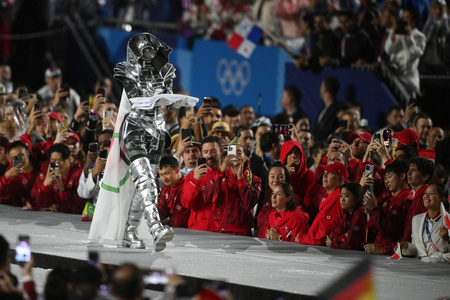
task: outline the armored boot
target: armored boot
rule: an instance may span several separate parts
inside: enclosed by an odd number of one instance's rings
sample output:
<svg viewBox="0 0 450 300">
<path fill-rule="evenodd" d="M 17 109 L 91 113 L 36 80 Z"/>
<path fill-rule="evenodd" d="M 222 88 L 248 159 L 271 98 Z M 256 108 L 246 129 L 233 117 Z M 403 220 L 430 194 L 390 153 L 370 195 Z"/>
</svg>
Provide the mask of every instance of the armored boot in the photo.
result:
<svg viewBox="0 0 450 300">
<path fill-rule="evenodd" d="M 161 223 L 159 213 L 157 209 L 158 189 L 155 176 L 151 180 L 153 187 L 150 193 L 151 193 L 151 197 L 148 197 L 143 201 L 144 215 L 151 234 L 154 240 L 154 248 L 156 252 L 164 250 L 166 246 L 166 243 L 171 241 L 174 236 L 174 232 L 172 228 Z M 155 165 L 151 165 L 152 170 L 151 174 L 156 174 L 157 166 Z"/>
<path fill-rule="evenodd" d="M 142 202 L 140 198 L 136 196 L 136 191 L 133 197 L 128 216 L 128 219 L 126 224 L 124 237 L 123 239 L 122 246 L 125 247 L 140 249 L 145 249 L 145 243 L 137 237 L 137 230 L 139 226 L 143 214 L 142 207 Z"/>
</svg>

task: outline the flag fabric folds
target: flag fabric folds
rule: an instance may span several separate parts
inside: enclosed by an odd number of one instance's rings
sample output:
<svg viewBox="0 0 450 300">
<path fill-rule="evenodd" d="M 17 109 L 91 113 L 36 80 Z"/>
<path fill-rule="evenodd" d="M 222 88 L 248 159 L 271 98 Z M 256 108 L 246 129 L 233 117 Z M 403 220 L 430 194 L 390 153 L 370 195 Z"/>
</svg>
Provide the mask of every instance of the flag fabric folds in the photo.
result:
<svg viewBox="0 0 450 300">
<path fill-rule="evenodd" d="M 336 281 L 322 292 L 318 297 L 318 299 L 325 300 L 371 300 L 376 299 L 374 276 L 371 270 L 369 260 L 363 260 Z"/>
<path fill-rule="evenodd" d="M 235 27 L 233 35 L 228 39 L 227 44 L 239 54 L 243 56 L 248 59 L 250 58 L 255 49 L 257 44 L 261 38 L 263 30 L 247 17 L 246 17 Z"/>
<path fill-rule="evenodd" d="M 402 253 L 401 246 L 400 248 L 400 244 L 401 243 L 397 242 L 397 249 L 394 254 L 390 257 L 388 258 L 390 259 L 397 260 L 401 260 L 403 258 Z"/>
</svg>

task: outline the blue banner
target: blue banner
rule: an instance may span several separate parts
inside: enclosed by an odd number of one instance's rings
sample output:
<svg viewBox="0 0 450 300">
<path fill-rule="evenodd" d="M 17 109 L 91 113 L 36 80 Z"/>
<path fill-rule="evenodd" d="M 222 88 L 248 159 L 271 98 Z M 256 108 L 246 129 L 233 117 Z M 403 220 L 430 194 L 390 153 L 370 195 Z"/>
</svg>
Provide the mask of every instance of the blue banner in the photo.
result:
<svg viewBox="0 0 450 300">
<path fill-rule="evenodd" d="M 261 110 L 262 115 L 272 116 L 281 110 L 280 101 L 284 85 L 285 62 L 291 61 L 287 54 L 278 48 L 258 46 L 250 59 L 246 59 L 229 47 L 225 42 L 197 40 L 192 53 L 192 62 L 191 85 L 190 91 L 192 95 L 201 98 L 205 96 L 213 96 L 218 98 L 223 105 L 234 104 L 239 108 L 244 105 L 252 105 L 258 113 L 258 98 L 260 93 L 262 101 Z"/>
</svg>

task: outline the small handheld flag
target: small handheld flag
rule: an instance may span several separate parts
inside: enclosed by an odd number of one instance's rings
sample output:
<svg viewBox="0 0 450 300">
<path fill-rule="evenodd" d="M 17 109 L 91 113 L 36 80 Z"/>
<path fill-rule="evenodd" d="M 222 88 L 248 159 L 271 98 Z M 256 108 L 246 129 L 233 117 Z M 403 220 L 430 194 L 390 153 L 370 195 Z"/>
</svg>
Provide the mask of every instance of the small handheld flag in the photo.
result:
<svg viewBox="0 0 450 300">
<path fill-rule="evenodd" d="M 399 241 L 397 244 L 397 249 L 394 254 L 390 257 L 388 258 L 390 259 L 397 260 L 401 260 L 403 258 L 402 256 L 402 252 Z"/>
</svg>

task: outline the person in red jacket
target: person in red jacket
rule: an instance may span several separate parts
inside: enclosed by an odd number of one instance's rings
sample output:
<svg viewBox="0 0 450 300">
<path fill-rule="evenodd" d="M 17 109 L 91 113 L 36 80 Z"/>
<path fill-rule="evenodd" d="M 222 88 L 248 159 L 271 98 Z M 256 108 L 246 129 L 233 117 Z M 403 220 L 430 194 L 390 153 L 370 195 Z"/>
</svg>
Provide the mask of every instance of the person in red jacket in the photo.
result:
<svg viewBox="0 0 450 300">
<path fill-rule="evenodd" d="M 376 199 L 372 194 L 366 193 L 363 204 L 366 206 L 366 212 L 370 214 L 370 228 L 376 235 L 374 242 L 364 246 L 365 251 L 369 253 L 380 254 L 392 254 L 396 243 L 403 237 L 405 222 L 411 203 L 407 198 L 409 194 L 407 179 L 407 173 L 409 168 L 409 164 L 403 161 L 397 160 L 386 166 L 386 173 L 385 178 L 386 186 L 390 192 L 390 195 Z"/>
<path fill-rule="evenodd" d="M 337 226 L 326 240 L 326 245 L 331 248 L 363 251 L 363 244 L 365 241 L 367 217 L 362 204 L 364 194 L 364 190 L 359 183 L 351 182 L 345 182 L 340 189 L 340 202 L 342 209 L 344 212 L 344 217 L 339 222 Z"/>
<path fill-rule="evenodd" d="M 340 188 L 347 179 L 348 175 L 346 167 L 341 163 L 337 161 L 333 161 L 324 166 L 320 165 L 319 170 L 323 168 L 324 170 L 323 183 L 323 187 L 329 195 L 320 202 L 319 212 L 307 234 L 296 238 L 301 244 L 318 245 L 325 245 L 326 237 L 328 235 L 332 232 L 342 217 L 343 213 L 339 200 L 340 198 Z"/>
<path fill-rule="evenodd" d="M 214 136 L 206 136 L 202 142 L 202 156 L 206 161 L 206 163 L 200 164 L 186 176 L 181 201 L 183 207 L 192 210 L 188 222 L 188 228 L 193 229 L 207 231 L 214 231 L 214 225 L 211 207 L 211 201 L 214 195 L 214 182 L 218 181 L 220 172 L 222 149 L 222 145 L 220 139 Z"/>
<path fill-rule="evenodd" d="M 177 159 L 168 155 L 167 157 L 162 157 L 160 163 L 158 171 L 159 177 L 164 184 L 161 190 L 158 202 L 158 209 L 161 220 L 165 223 L 172 227 L 181 227 L 188 228 L 188 221 L 190 214 L 190 210 L 184 208 L 181 204 L 181 196 L 185 181 L 183 176 L 181 176 Z"/>
<path fill-rule="evenodd" d="M 212 212 L 214 220 L 214 231 L 216 232 L 239 235 L 252 236 L 251 229 L 253 226 L 253 219 L 252 210 L 258 201 L 261 191 L 261 180 L 259 177 L 252 175 L 246 155 L 243 146 L 237 143 L 238 139 L 236 138 L 228 144 L 228 153 L 232 150 L 231 148 L 235 147 L 235 154 L 228 154 L 224 159 L 220 169 L 219 179 L 213 183 L 215 192 L 212 199 Z"/>
<path fill-rule="evenodd" d="M 402 241 L 406 241 L 411 242 L 412 230 L 412 218 L 416 215 L 426 212 L 427 210 L 424 205 L 423 200 L 424 193 L 428 186 L 428 184 L 434 175 L 435 167 L 432 161 L 426 158 L 422 157 L 416 157 L 411 160 L 408 173 L 407 172 L 408 183 L 411 188 L 410 194 L 408 198 L 411 202 L 408 214 L 406 218 L 405 226 L 405 230 L 403 236 Z"/>
<path fill-rule="evenodd" d="M 58 211 L 68 213 L 81 214 L 85 206 L 87 200 L 79 197 L 77 191 L 80 175 L 84 170 L 76 166 L 71 166 L 69 161 L 70 155 L 70 150 L 65 144 L 54 144 L 49 150 L 50 162 L 43 163 L 38 178 L 32 191 L 32 195 L 36 198 L 36 204 L 43 208 L 47 208 L 52 211 Z"/>
<path fill-rule="evenodd" d="M 272 196 L 272 192 L 275 187 L 279 184 L 283 182 L 290 183 L 290 176 L 288 171 L 286 167 L 280 162 L 276 162 L 271 165 L 268 171 L 267 186 L 262 188 L 266 190 L 264 202 L 260 202 L 263 207 L 259 207 L 256 222 L 257 220 L 257 231 L 256 236 L 259 238 L 266 238 L 266 233 L 268 229 L 269 215 L 275 210 L 272 206 L 271 200 Z"/>
<path fill-rule="evenodd" d="M 269 216 L 268 229 L 266 232 L 266 239 L 294 242 L 297 235 L 303 235 L 307 233 L 309 228 L 308 223 L 308 214 L 302 210 L 300 206 L 294 202 L 294 191 L 291 185 L 285 182 L 281 182 L 273 189 L 271 198 L 272 206 L 275 210 L 271 212 Z"/>
<path fill-rule="evenodd" d="M 314 219 L 318 211 L 318 206 L 316 202 L 318 199 L 314 195 L 318 193 L 322 189 L 321 186 L 315 183 L 315 176 L 314 172 L 307 168 L 307 161 L 302 149 L 301 144 L 296 141 L 291 140 L 285 142 L 282 146 L 280 152 L 280 161 L 286 166 L 290 173 L 290 179 L 296 195 L 300 198 L 303 203 L 303 208 L 309 215 L 310 221 Z"/>
<path fill-rule="evenodd" d="M 0 179 L 0 204 L 10 204 L 16 206 L 26 207 L 27 209 L 31 209 L 36 206 L 34 200 L 31 196 L 31 191 L 35 183 L 37 177 L 40 171 L 40 165 L 33 157 L 29 148 L 22 141 L 15 141 L 8 148 L 8 153 L 11 158 L 11 162 L 8 169 Z"/>
</svg>

